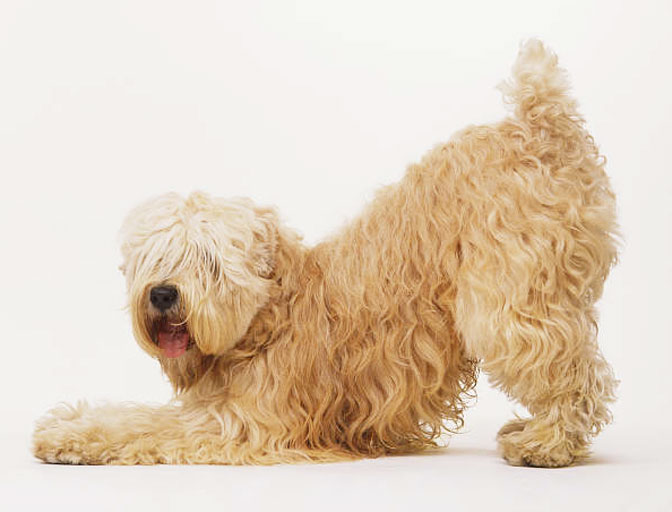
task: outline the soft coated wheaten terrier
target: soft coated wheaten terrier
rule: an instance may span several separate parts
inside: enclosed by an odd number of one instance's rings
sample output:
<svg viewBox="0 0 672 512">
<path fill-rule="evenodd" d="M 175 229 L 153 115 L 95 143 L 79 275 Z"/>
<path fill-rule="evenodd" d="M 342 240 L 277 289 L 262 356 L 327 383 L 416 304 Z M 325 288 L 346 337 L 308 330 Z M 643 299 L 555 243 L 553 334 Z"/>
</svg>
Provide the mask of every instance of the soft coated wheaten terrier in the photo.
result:
<svg viewBox="0 0 672 512">
<path fill-rule="evenodd" d="M 597 346 L 595 303 L 616 257 L 614 196 L 603 168 L 604 162 L 570 95 L 564 71 L 557 66 L 557 58 L 537 40 L 523 44 L 510 81 L 501 86 L 507 101 L 514 106 L 513 116 L 491 126 L 471 126 L 429 152 L 418 164 L 411 165 L 401 182 L 382 189 L 361 216 L 316 247 L 306 247 L 293 232 L 279 223 L 276 212 L 243 199 L 223 200 L 197 192 L 185 199 L 173 193 L 152 200 L 132 211 L 122 229 L 122 250 L 134 333 L 141 347 L 158 360 L 176 390 L 175 400 L 160 408 L 143 405 L 58 406 L 38 422 L 34 436 L 34 454 L 43 461 L 82 464 L 215 463 L 234 464 L 338 460 L 420 450 L 434 445 L 439 434 L 462 426 L 462 414 L 481 366 L 495 385 L 528 409 L 532 417 L 510 421 L 498 433 L 499 451 L 510 464 L 553 467 L 586 458 L 591 440 L 609 421 L 616 380 Z"/>
</svg>

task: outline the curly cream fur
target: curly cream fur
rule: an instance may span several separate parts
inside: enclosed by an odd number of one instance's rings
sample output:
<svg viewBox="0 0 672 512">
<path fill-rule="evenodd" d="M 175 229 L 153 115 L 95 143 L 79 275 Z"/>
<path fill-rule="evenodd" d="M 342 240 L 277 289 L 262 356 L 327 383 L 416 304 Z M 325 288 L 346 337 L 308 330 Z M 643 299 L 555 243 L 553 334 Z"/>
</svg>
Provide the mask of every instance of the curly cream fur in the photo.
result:
<svg viewBox="0 0 672 512">
<path fill-rule="evenodd" d="M 166 406 L 61 406 L 39 421 L 34 435 L 34 454 L 44 461 L 91 464 L 220 463 L 230 464 L 336 460 L 419 450 L 434 444 L 441 431 L 458 429 L 481 366 L 493 383 L 527 408 L 532 417 L 509 422 L 498 435 L 501 453 L 512 465 L 561 466 L 586 458 L 590 441 L 611 418 L 607 405 L 614 397 L 615 378 L 597 346 L 595 302 L 616 259 L 614 197 L 603 169 L 604 162 L 567 92 L 568 84 L 555 56 L 536 40 L 523 45 L 510 81 L 501 87 L 515 114 L 496 125 L 469 127 L 410 167 L 402 182 L 382 189 L 358 219 L 312 249 L 279 222 L 274 211 L 243 200 L 220 200 L 198 192 L 184 199 L 173 193 L 150 201 L 130 213 L 122 230 L 124 265 L 135 337 L 143 348 L 157 359 L 175 387 L 176 399 Z M 194 345 L 178 358 L 166 358 L 153 339 L 152 326 L 158 314 L 149 304 L 149 289 L 167 283 L 178 288 L 180 300 L 172 314 L 187 326 Z"/>
</svg>

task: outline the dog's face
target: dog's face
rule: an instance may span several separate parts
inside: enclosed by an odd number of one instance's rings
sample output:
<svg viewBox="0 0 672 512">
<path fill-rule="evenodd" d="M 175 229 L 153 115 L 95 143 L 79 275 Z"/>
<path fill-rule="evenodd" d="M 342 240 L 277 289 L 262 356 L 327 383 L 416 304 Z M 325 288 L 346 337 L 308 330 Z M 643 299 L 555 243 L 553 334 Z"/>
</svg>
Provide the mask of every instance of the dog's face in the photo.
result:
<svg viewBox="0 0 672 512">
<path fill-rule="evenodd" d="M 152 355 L 162 358 L 177 358 L 190 351 L 198 351 L 203 354 L 220 355 L 232 347 L 243 335 L 257 312 L 267 302 L 276 244 L 277 218 L 274 211 L 256 207 L 247 199 L 224 200 L 212 198 L 202 193 L 194 193 L 185 199 L 176 194 L 168 194 L 151 200 L 134 209 L 125 220 L 121 231 L 122 271 L 126 278 L 134 334 L 141 347 Z"/>
</svg>

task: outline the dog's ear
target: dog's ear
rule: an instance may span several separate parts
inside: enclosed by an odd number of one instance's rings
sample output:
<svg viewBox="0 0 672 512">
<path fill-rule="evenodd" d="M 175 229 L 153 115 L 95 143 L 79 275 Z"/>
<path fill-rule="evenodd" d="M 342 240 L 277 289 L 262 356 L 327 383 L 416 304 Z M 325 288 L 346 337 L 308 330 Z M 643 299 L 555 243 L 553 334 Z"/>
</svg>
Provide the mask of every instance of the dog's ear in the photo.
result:
<svg viewBox="0 0 672 512">
<path fill-rule="evenodd" d="M 265 278 L 269 277 L 274 267 L 274 258 L 277 246 L 278 232 L 278 214 L 274 208 L 257 206 L 249 198 L 239 197 L 226 199 L 213 197 L 201 192 L 193 192 L 186 201 L 187 207 L 195 211 L 194 215 L 202 224 L 194 223 L 199 226 L 198 232 L 201 240 L 198 246 L 210 249 L 211 254 L 224 258 L 219 268 L 224 271 L 228 266 L 239 277 L 242 268 L 232 269 L 237 264 L 242 266 L 250 275 Z"/>
<path fill-rule="evenodd" d="M 266 278 L 270 277 L 275 266 L 275 257 L 277 249 L 278 237 L 278 216 L 276 211 L 272 208 L 258 207 L 254 207 L 255 219 L 253 227 L 254 242 L 251 252 L 251 261 L 254 266 L 254 271 L 260 276 Z"/>
<path fill-rule="evenodd" d="M 259 309 L 268 299 L 269 279 L 274 272 L 278 239 L 278 216 L 275 209 L 255 206 L 249 199 L 238 198 L 230 200 L 221 200 L 215 207 L 215 222 L 210 223 L 203 236 L 204 240 L 223 241 L 221 245 L 211 251 L 217 259 L 216 269 L 225 277 L 220 280 L 221 286 L 216 302 L 195 297 L 190 301 L 192 305 L 189 323 L 200 350 L 205 354 L 220 355 L 230 348 L 243 336 Z"/>
</svg>

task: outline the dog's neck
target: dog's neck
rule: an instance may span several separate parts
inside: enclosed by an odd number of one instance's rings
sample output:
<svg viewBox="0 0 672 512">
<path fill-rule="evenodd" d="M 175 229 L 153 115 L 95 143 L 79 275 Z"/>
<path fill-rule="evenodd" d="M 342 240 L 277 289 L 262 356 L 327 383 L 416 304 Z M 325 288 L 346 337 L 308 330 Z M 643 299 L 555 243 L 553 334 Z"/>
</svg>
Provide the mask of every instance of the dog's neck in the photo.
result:
<svg viewBox="0 0 672 512">
<path fill-rule="evenodd" d="M 269 298 L 265 305 L 257 312 L 246 333 L 230 352 L 226 356 L 230 358 L 248 357 L 261 350 L 273 343 L 273 334 L 278 326 L 288 319 L 291 306 L 300 290 L 305 289 L 305 281 L 311 273 L 311 264 L 310 251 L 301 241 L 300 237 L 290 230 L 279 226 L 277 234 L 277 243 L 274 260 L 273 270 L 269 277 L 270 282 L 269 293 Z"/>
</svg>

